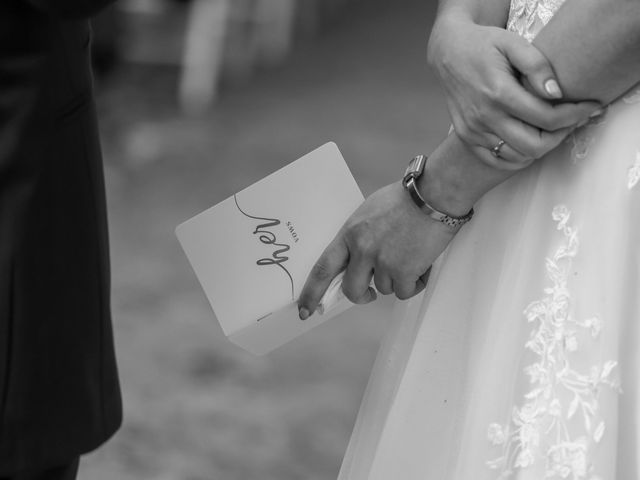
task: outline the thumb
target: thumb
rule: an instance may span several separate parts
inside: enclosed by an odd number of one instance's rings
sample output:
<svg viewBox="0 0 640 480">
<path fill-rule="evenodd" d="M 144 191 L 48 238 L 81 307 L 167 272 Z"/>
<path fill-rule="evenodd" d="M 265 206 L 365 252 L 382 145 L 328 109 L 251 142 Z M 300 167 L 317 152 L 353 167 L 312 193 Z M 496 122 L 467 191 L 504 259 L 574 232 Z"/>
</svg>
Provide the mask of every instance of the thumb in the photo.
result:
<svg viewBox="0 0 640 480">
<path fill-rule="evenodd" d="M 553 100 L 557 100 L 562 98 L 563 94 L 552 66 L 544 54 L 536 47 L 524 39 L 518 36 L 517 38 L 512 38 L 502 45 L 503 53 L 514 69 L 518 70 L 522 74 L 523 78 L 531 87 L 536 94 L 542 98 Z"/>
</svg>

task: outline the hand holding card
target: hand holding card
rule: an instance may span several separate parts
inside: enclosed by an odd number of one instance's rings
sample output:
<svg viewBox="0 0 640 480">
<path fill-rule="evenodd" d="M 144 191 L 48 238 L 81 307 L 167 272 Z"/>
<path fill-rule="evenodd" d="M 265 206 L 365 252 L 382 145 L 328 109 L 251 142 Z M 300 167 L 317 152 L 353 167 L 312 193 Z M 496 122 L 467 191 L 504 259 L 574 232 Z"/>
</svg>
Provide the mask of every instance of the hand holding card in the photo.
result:
<svg viewBox="0 0 640 480">
<path fill-rule="evenodd" d="M 324 315 L 317 315 L 303 322 L 299 320 L 296 301 L 311 267 L 345 221 L 364 199 L 335 143 L 328 143 L 178 226 L 176 234 L 202 286 L 224 332 L 231 341 L 255 354 L 267 353 L 348 308 L 350 304 L 343 300 Z"/>
</svg>

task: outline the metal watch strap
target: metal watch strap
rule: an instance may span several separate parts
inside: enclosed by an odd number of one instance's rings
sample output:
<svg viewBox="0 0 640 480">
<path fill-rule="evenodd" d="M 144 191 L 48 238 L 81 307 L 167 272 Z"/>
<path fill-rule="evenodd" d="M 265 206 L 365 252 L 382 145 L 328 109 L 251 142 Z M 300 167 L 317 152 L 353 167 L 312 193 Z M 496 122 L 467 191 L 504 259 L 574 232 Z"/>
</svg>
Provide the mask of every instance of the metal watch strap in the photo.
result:
<svg viewBox="0 0 640 480">
<path fill-rule="evenodd" d="M 455 230 L 459 229 L 461 226 L 470 221 L 474 213 L 473 207 L 465 216 L 452 216 L 438 210 L 425 201 L 417 188 L 416 181 L 422 174 L 428 157 L 424 155 L 418 155 L 412 159 L 407 168 L 402 182 L 404 187 L 409 193 L 415 204 L 427 215 L 431 218 L 444 224 Z"/>
</svg>

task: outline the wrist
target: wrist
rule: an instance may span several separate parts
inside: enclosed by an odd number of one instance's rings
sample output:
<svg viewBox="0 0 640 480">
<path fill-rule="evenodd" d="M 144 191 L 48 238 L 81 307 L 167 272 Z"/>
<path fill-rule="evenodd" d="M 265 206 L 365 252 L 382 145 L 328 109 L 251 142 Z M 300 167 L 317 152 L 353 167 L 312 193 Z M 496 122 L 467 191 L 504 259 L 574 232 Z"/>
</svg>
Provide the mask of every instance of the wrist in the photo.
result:
<svg viewBox="0 0 640 480">
<path fill-rule="evenodd" d="M 444 25 L 450 21 L 456 22 L 461 21 L 469 23 L 477 23 L 479 15 L 478 9 L 467 5 L 462 5 L 451 2 L 448 2 L 440 7 L 434 26 Z"/>
<path fill-rule="evenodd" d="M 437 68 L 447 47 L 457 40 L 454 38 L 449 38 L 449 35 L 454 34 L 458 31 L 460 23 L 471 24 L 475 23 L 471 13 L 460 7 L 450 7 L 440 12 L 433 26 L 427 46 L 427 61 L 429 65 Z"/>
<path fill-rule="evenodd" d="M 445 214 L 456 217 L 466 215 L 477 201 L 487 192 L 513 175 L 516 170 L 499 170 L 481 161 L 473 150 L 469 147 L 455 134 L 451 134 L 432 152 L 421 176 L 415 184 L 424 201 Z"/>
<path fill-rule="evenodd" d="M 488 191 L 515 172 L 498 170 L 480 161 L 474 152 L 455 134 L 451 134 L 433 151 L 417 186 L 426 201 L 431 202 L 435 208 L 454 216 L 464 215 Z"/>
<path fill-rule="evenodd" d="M 454 168 L 450 168 L 444 163 L 428 162 L 425 168 L 423 175 L 418 179 L 417 186 L 419 191 L 425 200 L 434 207 L 443 212 L 456 217 L 463 216 L 469 212 L 477 199 L 472 193 L 465 181 Z"/>
<path fill-rule="evenodd" d="M 434 220 L 443 224 L 456 231 L 473 217 L 474 212 L 473 207 L 463 215 L 452 215 L 446 212 L 441 211 L 426 200 L 421 193 L 417 183 L 424 173 L 428 157 L 424 155 L 420 154 L 413 157 L 405 171 L 402 182 L 403 187 L 409 194 L 414 204 L 427 216 Z"/>
</svg>

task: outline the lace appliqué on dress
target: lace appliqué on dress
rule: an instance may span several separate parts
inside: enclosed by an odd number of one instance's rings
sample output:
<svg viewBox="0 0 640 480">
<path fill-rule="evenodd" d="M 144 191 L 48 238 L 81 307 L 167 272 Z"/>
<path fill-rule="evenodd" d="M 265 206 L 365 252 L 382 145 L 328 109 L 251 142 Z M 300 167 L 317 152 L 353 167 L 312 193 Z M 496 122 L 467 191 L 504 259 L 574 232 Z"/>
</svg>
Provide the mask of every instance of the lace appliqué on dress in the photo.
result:
<svg viewBox="0 0 640 480">
<path fill-rule="evenodd" d="M 630 190 L 636 186 L 640 180 L 640 151 L 636 151 L 636 157 L 634 165 L 629 168 L 628 173 L 628 182 L 627 186 L 629 190 Z"/>
<path fill-rule="evenodd" d="M 597 127 L 606 123 L 607 119 L 608 108 L 605 108 L 603 113 L 598 116 L 591 118 L 587 124 L 582 127 L 577 129 L 568 136 L 566 141 L 572 143 L 571 158 L 574 164 L 587 157 L 590 147 L 595 143 L 599 129 Z"/>
<path fill-rule="evenodd" d="M 540 30 L 552 17 L 565 0 L 511 0 L 509 19 L 507 25 L 507 30 L 517 33 L 530 42 Z"/>
<path fill-rule="evenodd" d="M 510 423 L 505 426 L 495 423 L 489 425 L 488 438 L 493 445 L 502 447 L 502 455 L 486 463 L 490 468 L 501 471 L 498 480 L 506 480 L 519 469 L 544 465 L 544 478 L 583 480 L 599 480 L 590 461 L 590 452 L 605 434 L 605 424 L 599 414 L 598 392 L 605 386 L 619 392 L 619 386 L 611 377 L 618 362 L 609 361 L 591 367 L 590 372 L 579 372 L 572 366 L 571 354 L 580 348 L 579 336 L 585 334 L 594 340 L 598 338 L 602 326 L 600 318 L 575 319 L 571 311 L 571 297 L 568 284 L 573 258 L 578 254 L 579 242 L 577 230 L 568 225 L 571 213 L 563 204 L 554 208 L 552 216 L 566 240 L 546 262 L 546 273 L 552 285 L 544 289 L 545 296 L 529 305 L 524 312 L 528 322 L 536 325 L 525 347 L 536 355 L 536 361 L 525 369 L 533 389 L 524 395 L 525 401 L 521 408 L 514 407 Z"/>
<path fill-rule="evenodd" d="M 633 89 L 623 97 L 623 102 L 628 104 L 632 104 L 640 102 L 640 86 L 639 86 L 634 89 Z"/>
</svg>

